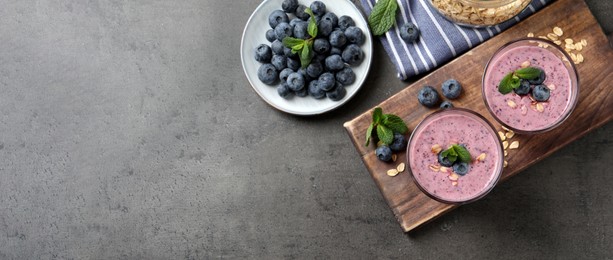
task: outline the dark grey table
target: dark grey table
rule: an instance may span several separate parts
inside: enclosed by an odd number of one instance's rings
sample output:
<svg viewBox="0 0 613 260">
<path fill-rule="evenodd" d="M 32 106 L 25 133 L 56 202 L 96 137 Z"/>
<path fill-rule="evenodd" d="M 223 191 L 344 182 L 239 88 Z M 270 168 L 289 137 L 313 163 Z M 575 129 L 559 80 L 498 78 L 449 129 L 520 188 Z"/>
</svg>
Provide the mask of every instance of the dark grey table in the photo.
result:
<svg viewBox="0 0 613 260">
<path fill-rule="evenodd" d="M 263 102 L 250 87 L 240 65 L 239 47 L 242 29 L 258 1 L 43 1 L 3 1 L 0 16 L 0 259 L 116 259 L 291 258 L 394 258 L 423 259 L 446 258 L 573 259 L 613 257 L 613 176 L 610 164 L 613 160 L 613 124 L 602 127 L 501 185 L 481 201 L 465 206 L 409 234 L 403 233 L 357 155 L 341 124 L 404 88 L 409 83 L 396 80 L 394 69 L 378 42 L 375 46 L 374 65 L 365 87 L 350 102 L 334 112 L 315 117 L 297 117 L 278 112 Z M 607 33 L 613 32 L 613 1 L 588 0 L 590 6 Z"/>
</svg>

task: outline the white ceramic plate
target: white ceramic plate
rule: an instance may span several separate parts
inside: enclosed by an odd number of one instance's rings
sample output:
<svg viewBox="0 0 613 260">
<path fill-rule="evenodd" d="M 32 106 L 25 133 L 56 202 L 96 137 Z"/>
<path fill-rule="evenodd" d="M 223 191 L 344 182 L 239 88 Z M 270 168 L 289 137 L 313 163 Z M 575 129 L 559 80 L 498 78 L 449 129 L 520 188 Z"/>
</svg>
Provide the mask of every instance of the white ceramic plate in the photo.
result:
<svg viewBox="0 0 613 260">
<path fill-rule="evenodd" d="M 268 23 L 268 17 L 271 12 L 275 10 L 280 10 L 283 0 L 264 0 L 253 12 L 246 25 L 243 33 L 241 45 L 241 55 L 242 65 L 246 75 L 251 85 L 261 98 L 273 107 L 285 112 L 298 115 L 314 115 L 323 113 L 334 109 L 345 103 L 355 95 L 365 80 L 372 61 L 372 37 L 368 29 L 367 22 L 354 4 L 349 0 L 323 0 L 327 10 L 333 12 L 339 17 L 343 15 L 347 15 L 353 18 L 357 27 L 361 29 L 365 36 L 365 43 L 360 46 L 364 53 L 364 59 L 359 66 L 351 66 L 357 78 L 353 84 L 346 86 L 347 94 L 341 101 L 333 101 L 327 98 L 317 100 L 309 96 L 303 97 L 294 96 L 293 98 L 287 100 L 279 96 L 276 90 L 276 86 L 270 86 L 265 84 L 260 81 L 257 75 L 257 71 L 261 64 L 254 59 L 254 51 L 259 44 L 271 44 L 266 40 L 265 33 L 270 27 Z M 314 0 L 299 0 L 299 4 L 303 4 L 308 7 Z"/>
</svg>

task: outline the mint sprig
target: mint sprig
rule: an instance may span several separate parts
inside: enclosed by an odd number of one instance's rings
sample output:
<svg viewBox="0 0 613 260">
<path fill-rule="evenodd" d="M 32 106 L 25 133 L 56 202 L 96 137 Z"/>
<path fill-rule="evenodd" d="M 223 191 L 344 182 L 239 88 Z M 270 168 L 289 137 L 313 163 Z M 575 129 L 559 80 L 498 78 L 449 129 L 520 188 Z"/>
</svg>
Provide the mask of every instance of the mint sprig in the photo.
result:
<svg viewBox="0 0 613 260">
<path fill-rule="evenodd" d="M 378 36 L 383 34 L 389 30 L 393 26 L 395 22 L 395 18 L 398 7 L 398 3 L 394 0 L 378 0 L 374 6 L 368 18 L 368 23 L 374 36 Z"/>
<path fill-rule="evenodd" d="M 310 8 L 306 8 L 305 12 L 310 15 L 309 23 L 307 29 L 308 33 L 311 37 L 307 39 L 303 39 L 290 37 L 286 37 L 281 41 L 285 46 L 291 49 L 292 53 L 298 53 L 299 55 L 302 68 L 306 68 L 310 63 L 312 59 L 313 55 L 313 44 L 316 37 L 318 33 L 318 29 L 314 14 Z"/>
<path fill-rule="evenodd" d="M 469 152 L 465 147 L 456 144 L 452 145 L 447 149 L 443 151 L 442 150 L 441 156 L 448 159 L 451 163 L 455 163 L 458 159 L 462 162 L 469 163 L 471 162 L 472 158 Z"/>
<path fill-rule="evenodd" d="M 390 145 L 393 141 L 394 133 L 406 134 L 408 131 L 408 127 L 401 118 L 393 114 L 383 114 L 381 107 L 376 107 L 373 112 L 372 121 L 368 128 L 366 132 L 366 137 L 365 146 L 368 146 L 374 130 L 378 138 L 382 144 Z"/>
<path fill-rule="evenodd" d="M 509 73 L 501 80 L 498 86 L 498 89 L 501 94 L 507 94 L 520 86 L 520 79 L 530 80 L 537 79 L 543 71 L 541 69 L 534 67 L 525 67 L 527 68 L 522 68 Z"/>
</svg>

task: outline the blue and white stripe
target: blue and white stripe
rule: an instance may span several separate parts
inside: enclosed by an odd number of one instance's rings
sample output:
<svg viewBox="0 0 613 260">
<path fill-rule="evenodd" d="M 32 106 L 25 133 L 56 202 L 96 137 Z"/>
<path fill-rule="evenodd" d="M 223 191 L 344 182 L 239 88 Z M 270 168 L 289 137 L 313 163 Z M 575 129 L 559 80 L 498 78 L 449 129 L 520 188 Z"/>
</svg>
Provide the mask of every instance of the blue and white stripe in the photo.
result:
<svg viewBox="0 0 613 260">
<path fill-rule="evenodd" d="M 415 43 L 406 43 L 401 39 L 398 28 L 394 27 L 379 39 L 398 70 L 398 77 L 403 80 L 408 78 L 431 70 L 474 47 L 506 29 L 528 16 L 539 10 L 553 0 L 533 0 L 531 4 L 515 18 L 495 26 L 483 28 L 468 28 L 459 26 L 446 20 L 427 2 L 432 0 L 397 0 L 399 5 L 399 11 L 396 18 L 396 23 L 400 25 L 409 22 L 415 23 L 419 28 L 421 32 L 420 40 Z M 366 13 L 369 14 L 377 0 L 360 0 Z"/>
</svg>

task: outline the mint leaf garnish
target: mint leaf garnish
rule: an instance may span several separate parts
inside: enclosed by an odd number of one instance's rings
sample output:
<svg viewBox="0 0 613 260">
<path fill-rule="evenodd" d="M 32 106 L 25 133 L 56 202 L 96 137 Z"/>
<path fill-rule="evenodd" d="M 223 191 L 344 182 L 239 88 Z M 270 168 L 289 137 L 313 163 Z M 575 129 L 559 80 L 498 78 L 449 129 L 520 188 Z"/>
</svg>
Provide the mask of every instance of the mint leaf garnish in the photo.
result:
<svg viewBox="0 0 613 260">
<path fill-rule="evenodd" d="M 382 118 L 382 109 L 380 107 L 376 107 L 374 110 L 373 115 L 373 123 L 378 124 L 381 122 Z"/>
<path fill-rule="evenodd" d="M 306 8 L 305 11 L 306 13 L 310 15 L 309 23 L 307 29 L 308 32 L 311 37 L 316 37 L 318 32 L 318 29 L 314 13 L 312 11 L 310 8 Z"/>
<path fill-rule="evenodd" d="M 505 94 L 510 93 L 513 89 L 513 85 L 512 87 L 511 82 L 513 77 L 513 73 L 512 72 L 505 75 L 499 84 L 498 89 L 500 93 Z"/>
<path fill-rule="evenodd" d="M 370 139 L 372 135 L 372 131 L 373 131 L 375 125 L 374 122 L 370 124 L 366 132 L 366 139 L 365 146 L 368 146 L 370 142 Z"/>
<path fill-rule="evenodd" d="M 408 128 L 404 122 L 401 118 L 395 115 L 391 114 L 384 114 L 382 117 L 382 124 L 388 127 L 389 128 L 394 132 L 402 134 L 406 134 L 408 132 Z"/>
<path fill-rule="evenodd" d="M 376 130 L 377 128 L 377 135 L 380 141 L 388 145 L 392 143 L 393 139 L 393 131 L 389 128 L 381 124 L 378 124 Z"/>
<path fill-rule="evenodd" d="M 398 3 L 394 0 L 379 0 L 375 4 L 369 17 L 368 18 L 368 23 L 374 36 L 378 36 L 383 34 L 386 32 L 394 25 L 395 21 L 396 12 L 398 8 Z"/>
<path fill-rule="evenodd" d="M 302 67 L 302 68 L 306 68 L 310 62 L 312 57 L 312 48 L 313 42 L 311 41 L 306 41 L 304 45 L 300 54 L 300 59 Z"/>
<path fill-rule="evenodd" d="M 448 162 L 454 163 L 457 159 L 458 155 L 455 150 L 451 147 L 447 149 L 443 151 L 442 150 L 441 156 L 448 159 L 450 161 Z"/>
<path fill-rule="evenodd" d="M 527 68 L 522 68 L 509 73 L 502 79 L 498 86 L 498 89 L 501 94 L 505 94 L 510 93 L 514 89 L 520 87 L 520 79 L 530 80 L 537 79 L 541 73 L 545 73 L 541 69 L 534 67 L 525 67 Z"/>
<path fill-rule="evenodd" d="M 304 44 L 305 40 L 297 38 L 289 37 L 285 37 L 282 41 L 285 47 L 292 48 L 292 49 L 296 46 L 300 46 L 300 49 L 302 49 L 302 45 Z"/>
<path fill-rule="evenodd" d="M 515 75 L 521 79 L 533 80 L 539 77 L 542 71 L 538 68 L 532 67 L 529 67 L 525 68 L 519 69 L 514 72 Z"/>
<path fill-rule="evenodd" d="M 452 145 L 453 150 L 457 153 L 459 160 L 466 163 L 470 163 L 472 160 L 471 156 L 469 152 L 465 147 L 458 145 Z"/>
</svg>

